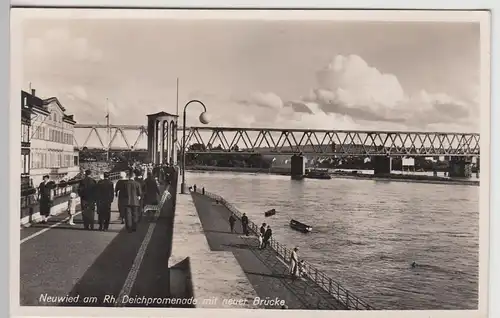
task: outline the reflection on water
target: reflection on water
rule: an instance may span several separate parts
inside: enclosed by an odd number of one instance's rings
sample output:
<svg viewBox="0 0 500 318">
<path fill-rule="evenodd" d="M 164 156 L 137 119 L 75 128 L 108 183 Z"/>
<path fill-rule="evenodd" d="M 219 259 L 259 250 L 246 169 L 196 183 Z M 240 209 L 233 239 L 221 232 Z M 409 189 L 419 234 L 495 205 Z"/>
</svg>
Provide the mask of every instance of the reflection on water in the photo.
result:
<svg viewBox="0 0 500 318">
<path fill-rule="evenodd" d="M 197 185 L 222 196 L 246 213 L 257 224 L 264 222 L 270 223 L 277 240 L 291 247 L 296 244 L 300 249 L 300 256 L 308 260 L 347 288 L 379 309 L 476 309 L 478 304 L 478 245 L 479 187 L 475 186 L 390 182 L 345 179 L 292 181 L 286 176 L 208 172 L 208 173 L 187 173 L 187 183 Z M 291 217 L 313 226 L 313 233 L 304 234 L 291 230 L 288 225 Z M 264 211 L 275 207 L 277 214 L 269 218 L 264 218 Z M 413 261 L 420 265 L 415 268 L 410 268 Z"/>
</svg>

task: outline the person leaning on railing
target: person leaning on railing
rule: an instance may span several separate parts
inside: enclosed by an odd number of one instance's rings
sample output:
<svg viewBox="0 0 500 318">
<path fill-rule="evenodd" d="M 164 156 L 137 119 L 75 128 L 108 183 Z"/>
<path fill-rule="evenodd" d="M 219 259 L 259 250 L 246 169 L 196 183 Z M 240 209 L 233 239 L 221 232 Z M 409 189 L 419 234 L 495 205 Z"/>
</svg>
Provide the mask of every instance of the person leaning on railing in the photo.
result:
<svg viewBox="0 0 500 318">
<path fill-rule="evenodd" d="M 299 267 L 298 256 L 298 247 L 295 247 L 291 253 L 290 262 L 290 274 L 294 280 L 296 278 L 299 276 L 299 272 L 298 265 Z"/>
</svg>

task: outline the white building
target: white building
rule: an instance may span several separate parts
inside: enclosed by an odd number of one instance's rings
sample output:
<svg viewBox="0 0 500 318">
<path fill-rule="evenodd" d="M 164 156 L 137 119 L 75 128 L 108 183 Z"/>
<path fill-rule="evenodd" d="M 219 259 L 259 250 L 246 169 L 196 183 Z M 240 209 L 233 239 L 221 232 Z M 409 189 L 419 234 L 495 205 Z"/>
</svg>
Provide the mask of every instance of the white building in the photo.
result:
<svg viewBox="0 0 500 318">
<path fill-rule="evenodd" d="M 63 179 L 71 178 L 78 174 L 80 170 L 79 165 L 78 151 L 74 148 L 74 128 L 75 122 L 72 115 L 65 114 L 66 109 L 61 104 L 55 96 L 44 100 L 41 106 L 37 105 L 32 105 L 31 130 L 31 146 L 30 153 L 31 159 L 30 176 L 36 187 L 42 180 L 44 175 L 49 175 L 53 181 L 57 181 Z M 25 103 L 30 95 L 35 97 L 35 90 L 32 90 L 31 94 L 24 93 Z"/>
</svg>

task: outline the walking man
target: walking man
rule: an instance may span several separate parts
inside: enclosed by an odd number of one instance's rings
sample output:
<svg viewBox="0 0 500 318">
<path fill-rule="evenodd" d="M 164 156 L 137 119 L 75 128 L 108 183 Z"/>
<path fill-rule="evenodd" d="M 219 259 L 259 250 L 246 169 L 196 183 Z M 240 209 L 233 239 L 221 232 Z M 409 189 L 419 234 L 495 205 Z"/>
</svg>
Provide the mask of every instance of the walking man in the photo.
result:
<svg viewBox="0 0 500 318">
<path fill-rule="evenodd" d="M 118 203 L 119 217 L 121 221 L 121 225 L 125 223 L 125 209 L 126 197 L 125 184 L 127 181 L 127 173 L 125 172 L 121 172 L 120 175 L 121 179 L 117 181 L 115 188 L 115 194 L 118 199 Z"/>
<path fill-rule="evenodd" d="M 95 190 L 96 182 L 90 177 L 91 173 L 90 169 L 85 171 L 85 176 L 80 182 L 78 190 L 79 195 L 81 199 L 82 216 L 84 228 L 86 230 L 93 230 L 94 226 L 95 214 L 95 204 L 96 200 L 95 195 L 96 195 Z"/>
<path fill-rule="evenodd" d="M 262 223 L 261 227 L 260 228 L 260 233 L 263 237 L 264 236 L 266 229 L 266 223 Z"/>
<path fill-rule="evenodd" d="M 263 243 L 263 248 L 265 248 L 267 247 L 272 236 L 272 231 L 270 225 L 268 225 L 266 230 L 264 234 Z"/>
<path fill-rule="evenodd" d="M 99 231 L 107 231 L 109 227 L 111 209 L 111 205 L 114 199 L 114 187 L 112 181 L 109 180 L 109 173 L 105 172 L 103 176 L 103 179 L 98 182 L 96 189 L 98 199 L 97 203 L 97 207 L 99 226 Z"/>
<path fill-rule="evenodd" d="M 247 236 L 249 235 L 248 230 L 248 226 L 249 220 L 245 213 L 243 213 L 241 220 L 243 233 Z"/>
<path fill-rule="evenodd" d="M 234 233 L 234 227 L 236 219 L 233 214 L 231 214 L 228 221 L 229 221 L 229 222 L 231 233 Z"/>
<path fill-rule="evenodd" d="M 123 191 L 126 198 L 124 198 L 125 212 L 125 227 L 129 233 L 137 231 L 137 224 L 139 220 L 139 211 L 142 193 L 141 191 L 140 184 L 134 180 L 134 174 L 133 170 L 129 170 L 129 180 L 125 181 Z"/>
<path fill-rule="evenodd" d="M 139 207 L 138 216 L 138 221 L 139 223 L 142 219 L 142 217 L 144 206 L 144 195 L 143 195 L 145 191 L 145 183 L 143 177 L 143 173 L 140 169 L 136 169 L 134 172 L 135 176 L 134 180 L 139 184 L 141 191 L 141 195 Z"/>
</svg>

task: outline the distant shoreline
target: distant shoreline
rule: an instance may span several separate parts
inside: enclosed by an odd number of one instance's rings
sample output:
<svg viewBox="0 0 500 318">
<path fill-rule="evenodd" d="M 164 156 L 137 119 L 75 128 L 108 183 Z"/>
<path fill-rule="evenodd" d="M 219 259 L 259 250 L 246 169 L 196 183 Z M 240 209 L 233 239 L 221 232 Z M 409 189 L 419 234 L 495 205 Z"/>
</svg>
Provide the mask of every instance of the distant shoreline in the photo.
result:
<svg viewBox="0 0 500 318">
<path fill-rule="evenodd" d="M 390 174 L 382 176 L 377 176 L 359 173 L 359 174 L 351 173 L 344 171 L 330 173 L 332 178 L 367 180 L 394 182 L 409 182 L 420 183 L 439 184 L 464 185 L 479 186 L 481 182 L 474 180 L 464 180 L 450 179 L 442 177 L 415 175 L 410 175 Z M 263 168 L 237 167 L 198 166 L 188 166 L 185 170 L 193 172 L 226 172 L 249 173 L 256 173 L 288 176 L 290 175 L 289 168 L 284 168 L 274 167 L 269 169 Z"/>
</svg>

